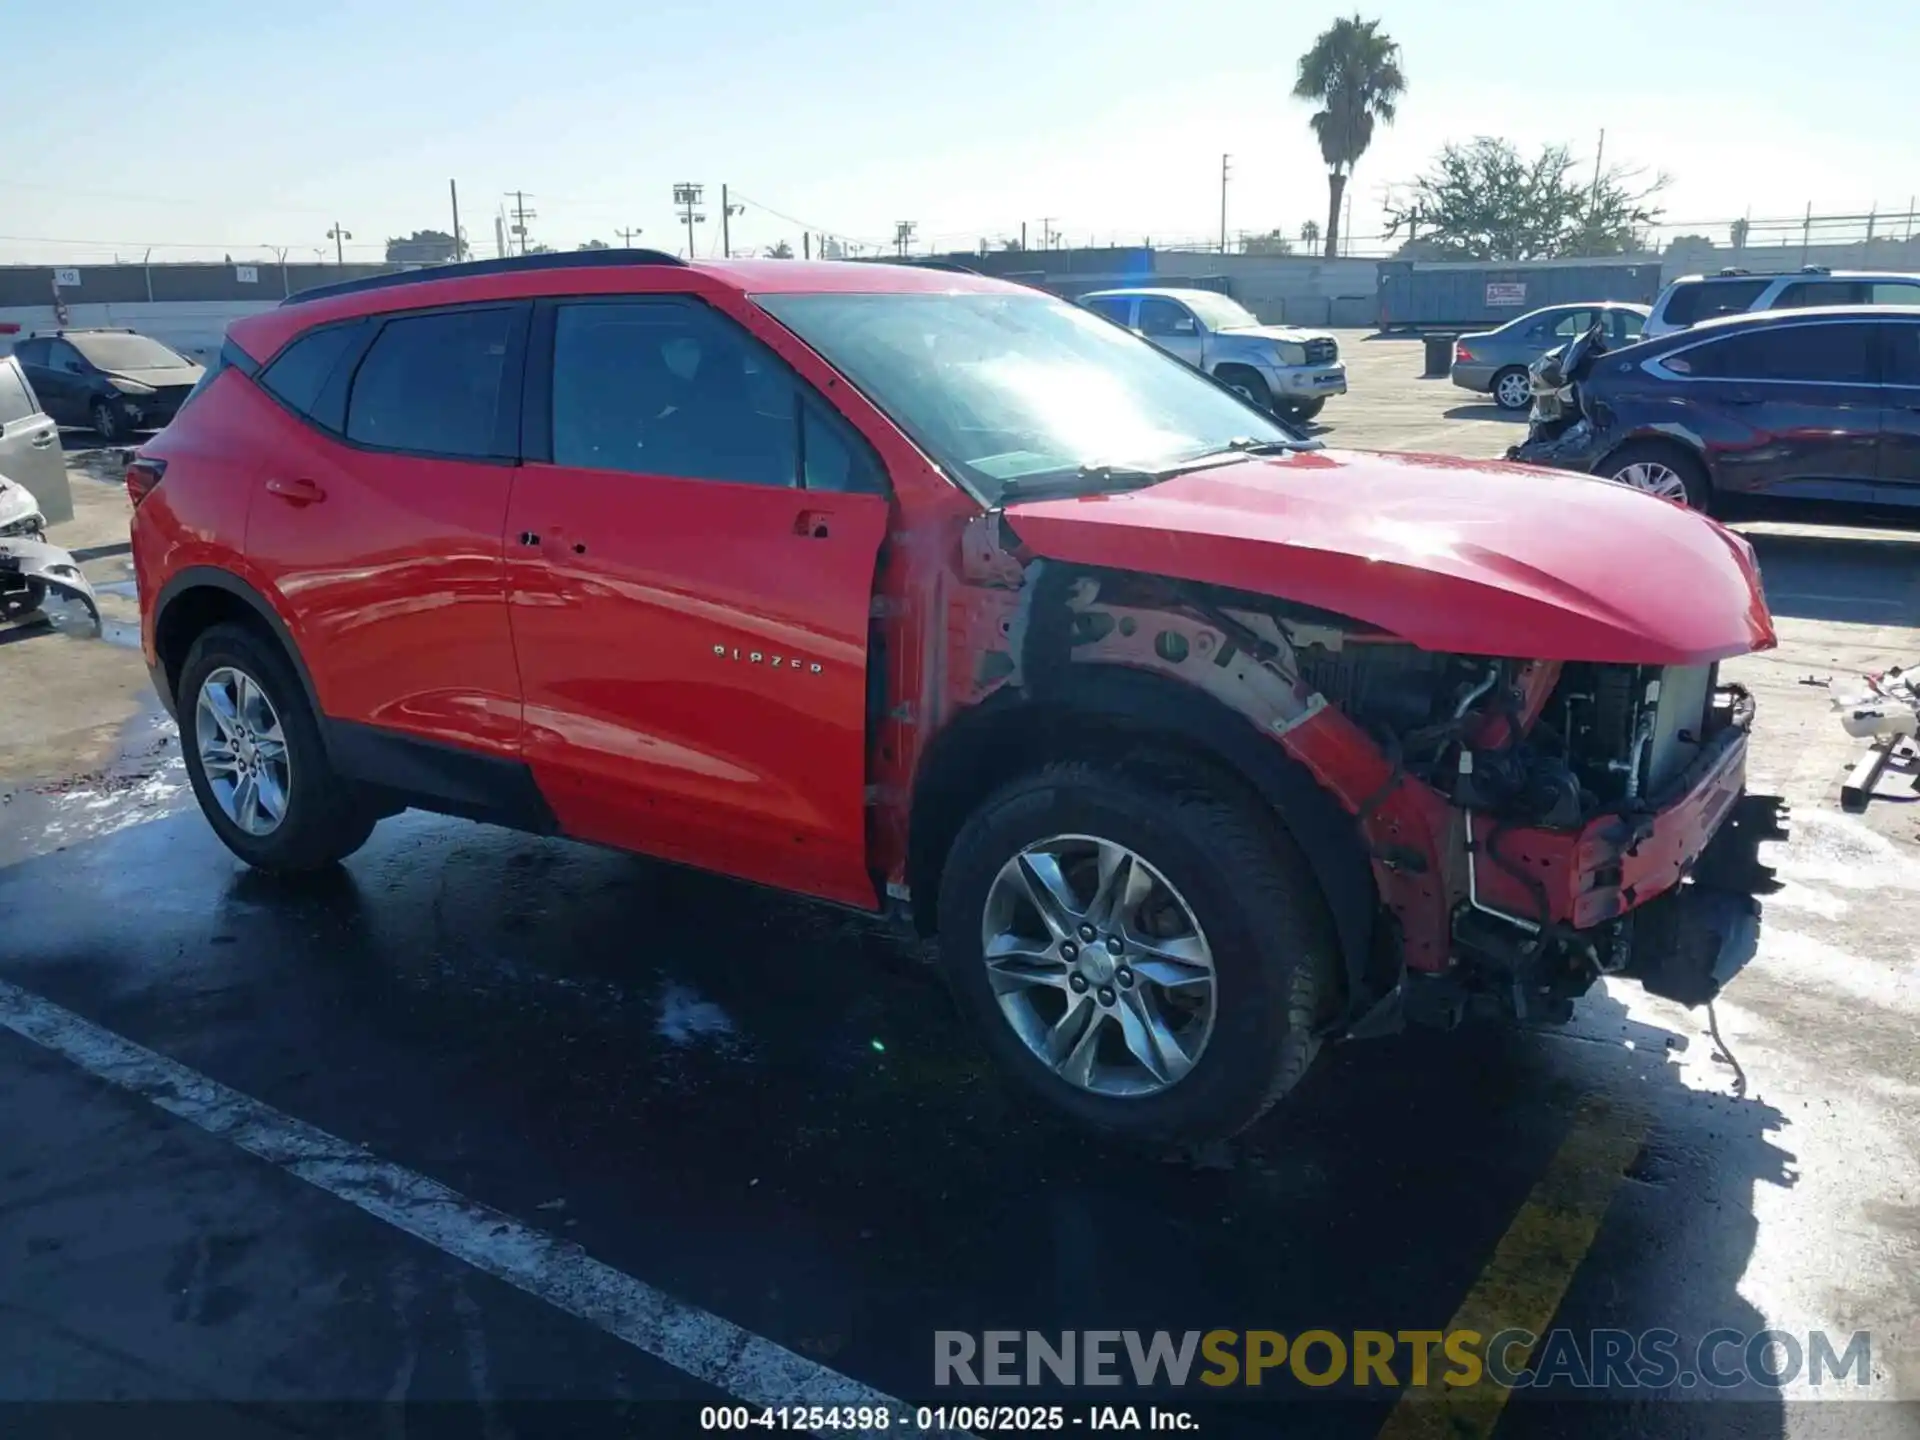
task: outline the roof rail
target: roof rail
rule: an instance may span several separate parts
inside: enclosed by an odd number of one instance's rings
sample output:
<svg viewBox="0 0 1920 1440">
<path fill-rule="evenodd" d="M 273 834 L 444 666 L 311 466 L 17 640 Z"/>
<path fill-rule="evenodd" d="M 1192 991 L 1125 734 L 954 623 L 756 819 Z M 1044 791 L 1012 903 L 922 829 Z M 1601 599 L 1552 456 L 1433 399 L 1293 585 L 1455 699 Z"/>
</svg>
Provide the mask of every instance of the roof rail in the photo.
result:
<svg viewBox="0 0 1920 1440">
<path fill-rule="evenodd" d="M 633 265 L 685 266 L 686 262 L 673 255 L 655 249 L 606 249 L 526 255 L 430 266 L 325 284 L 303 290 L 283 299 L 281 306 L 294 305 L 323 298 L 432 281 L 534 271 Z"/>
<path fill-rule="evenodd" d="M 1746 276 L 1752 274 L 1749 269 L 1738 267 L 1723 267 L 1716 273 L 1721 277 L 1731 277 Z"/>
<path fill-rule="evenodd" d="M 1806 274 L 1819 274 L 1823 275 L 1831 273 L 1831 268 L 1827 266 L 1815 265 L 1806 265 L 1799 268 L 1799 273 Z"/>
</svg>

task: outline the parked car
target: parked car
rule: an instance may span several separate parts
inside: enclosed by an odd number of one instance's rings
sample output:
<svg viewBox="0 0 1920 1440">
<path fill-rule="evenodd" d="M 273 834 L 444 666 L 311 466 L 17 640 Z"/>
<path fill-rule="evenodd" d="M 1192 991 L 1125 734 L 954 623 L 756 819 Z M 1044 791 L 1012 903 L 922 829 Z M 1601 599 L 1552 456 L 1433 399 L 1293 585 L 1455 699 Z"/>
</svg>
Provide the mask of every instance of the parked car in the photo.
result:
<svg viewBox="0 0 1920 1440">
<path fill-rule="evenodd" d="M 1219 380 L 1257 406 L 1303 423 L 1317 416 L 1330 396 L 1346 393 L 1347 381 L 1336 338 L 1327 333 L 1283 326 L 1267 326 L 1231 298 L 1208 290 L 1129 288 L 1092 292 L 1079 297 L 1082 305 L 1149 340 L 1153 344 Z"/>
<path fill-rule="evenodd" d="M 1726 268 L 1712 276 L 1690 275 L 1669 282 L 1657 296 L 1642 333 L 1649 337 L 1664 335 L 1719 316 L 1784 309 L 1851 305 L 1920 306 L 1920 274 L 1897 272 L 1838 271 L 1823 267 L 1805 267 L 1793 273 L 1755 275 L 1744 269 Z"/>
<path fill-rule="evenodd" d="M 1597 358 L 1575 386 L 1580 417 L 1558 435 L 1516 447 L 1513 459 L 1601 475 L 1705 510 L 1730 493 L 1920 506 L 1920 310 L 1883 307 L 1843 307 L 1723 317 Z"/>
<path fill-rule="evenodd" d="M 136 429 L 159 429 L 168 423 L 202 376 L 204 368 L 156 340 L 127 329 L 68 329 L 19 341 L 13 349 L 51 416 L 60 424 L 91 427 L 107 444 L 117 442 Z"/>
<path fill-rule="evenodd" d="M 657 856 L 908 922 L 937 937 L 949 981 L 1000 1062 L 1048 1101 L 1096 1128 L 1183 1141 L 1235 1132 L 1300 1080 L 1323 1040 L 1485 1011 L 1559 1020 L 1603 972 L 1703 1004 L 1745 956 L 1752 904 L 1682 880 L 1729 815 L 1742 788 L 1752 701 L 1716 680 L 1717 661 L 1775 643 L 1749 545 L 1706 519 L 1602 483 L 1549 486 L 1523 466 L 1330 451 L 1089 311 L 1017 284 L 911 267 L 786 261 L 688 262 L 642 250 L 518 257 L 342 282 L 236 322 L 211 380 L 127 468 L 143 648 L 208 823 L 236 856 L 267 871 L 311 871 L 353 854 L 381 818 L 411 805 Z"/>
<path fill-rule="evenodd" d="M 1607 333 L 1617 347 L 1639 338 L 1649 307 L 1620 301 L 1547 307 L 1525 314 L 1491 331 L 1461 335 L 1456 341 L 1450 374 L 1453 384 L 1469 390 L 1491 395 L 1500 408 L 1512 411 L 1526 411 L 1531 401 L 1527 366 L 1548 350 L 1567 343 L 1591 328 L 1596 319 L 1604 319 Z"/>
<path fill-rule="evenodd" d="M 56 422 L 43 410 L 34 388 L 15 356 L 0 357 L 0 473 L 39 497 L 33 512 L 57 523 L 72 517 L 70 490 Z M 3 526 L 0 534 L 10 533 Z"/>
</svg>

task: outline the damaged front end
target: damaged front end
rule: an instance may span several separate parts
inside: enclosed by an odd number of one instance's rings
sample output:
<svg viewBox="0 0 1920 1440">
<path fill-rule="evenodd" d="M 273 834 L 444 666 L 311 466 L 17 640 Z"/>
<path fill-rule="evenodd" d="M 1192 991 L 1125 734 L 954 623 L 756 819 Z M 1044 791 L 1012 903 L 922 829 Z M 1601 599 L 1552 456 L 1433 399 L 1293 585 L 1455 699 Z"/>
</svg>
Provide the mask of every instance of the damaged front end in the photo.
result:
<svg viewBox="0 0 1920 1440">
<path fill-rule="evenodd" d="M 85 609 L 96 629 L 100 623 L 99 606 L 92 587 L 68 551 L 37 538 L 0 536 L 0 621 L 11 621 L 41 610 L 50 599 L 76 602 Z"/>
</svg>

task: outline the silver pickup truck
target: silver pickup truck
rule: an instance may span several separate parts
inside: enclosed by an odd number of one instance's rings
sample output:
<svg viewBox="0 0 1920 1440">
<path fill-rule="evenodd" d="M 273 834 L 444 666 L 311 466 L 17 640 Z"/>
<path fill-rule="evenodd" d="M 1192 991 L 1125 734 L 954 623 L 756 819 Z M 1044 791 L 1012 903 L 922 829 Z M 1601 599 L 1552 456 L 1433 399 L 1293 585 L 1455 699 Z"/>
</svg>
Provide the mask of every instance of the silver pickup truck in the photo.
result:
<svg viewBox="0 0 1920 1440">
<path fill-rule="evenodd" d="M 1348 383 L 1336 340 L 1330 334 L 1281 326 L 1263 326 L 1253 314 L 1226 296 L 1211 291 L 1164 288 L 1124 288 L 1092 292 L 1079 297 L 1079 303 L 1211 375 L 1260 406 L 1301 422 L 1318 415 L 1328 397 L 1346 393 Z"/>
</svg>

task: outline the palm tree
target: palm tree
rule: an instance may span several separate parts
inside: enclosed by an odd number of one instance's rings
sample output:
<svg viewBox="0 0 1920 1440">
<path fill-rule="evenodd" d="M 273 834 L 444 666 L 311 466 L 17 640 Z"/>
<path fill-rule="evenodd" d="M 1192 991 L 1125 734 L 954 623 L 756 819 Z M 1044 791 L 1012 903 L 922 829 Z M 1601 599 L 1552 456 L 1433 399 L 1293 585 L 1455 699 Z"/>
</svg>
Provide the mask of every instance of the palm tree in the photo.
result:
<svg viewBox="0 0 1920 1440">
<path fill-rule="evenodd" d="M 1337 255 L 1341 203 L 1354 165 L 1370 144 L 1376 119 L 1390 125 L 1407 82 L 1399 66 L 1400 46 L 1379 30 L 1380 21 L 1364 21 L 1357 15 L 1337 20 L 1299 61 L 1294 98 L 1323 105 L 1309 120 L 1328 166 L 1330 198 L 1324 253 L 1330 259 Z"/>
<path fill-rule="evenodd" d="M 1301 225 L 1299 235 L 1301 242 L 1311 250 L 1320 243 L 1321 235 L 1321 230 L 1317 221 L 1309 219 Z"/>
</svg>

